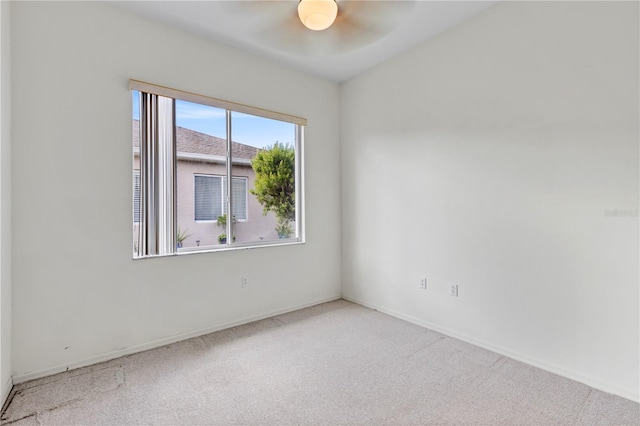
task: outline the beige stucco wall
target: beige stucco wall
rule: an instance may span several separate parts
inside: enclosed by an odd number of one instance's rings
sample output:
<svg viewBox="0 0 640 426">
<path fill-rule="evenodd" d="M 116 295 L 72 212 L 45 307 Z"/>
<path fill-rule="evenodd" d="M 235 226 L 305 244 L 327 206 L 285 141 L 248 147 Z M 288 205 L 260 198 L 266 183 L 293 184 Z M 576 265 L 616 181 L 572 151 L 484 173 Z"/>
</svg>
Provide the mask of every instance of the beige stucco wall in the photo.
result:
<svg viewBox="0 0 640 426">
<path fill-rule="evenodd" d="M 196 247 L 196 240 L 200 240 L 200 246 L 218 245 L 217 236 L 227 232 L 216 225 L 216 221 L 195 221 L 194 206 L 194 174 L 222 175 L 226 174 L 226 166 L 221 164 L 186 161 L 179 161 L 177 165 L 177 222 L 180 229 L 190 235 L 183 243 L 183 247 Z M 270 212 L 266 217 L 262 213 L 262 207 L 249 191 L 248 195 L 247 220 L 237 220 L 235 234 L 237 243 L 278 239 L 278 235 L 275 230 L 276 222 L 275 216 Z M 242 165 L 233 165 L 233 177 L 244 177 L 248 178 L 247 187 L 248 191 L 253 187 L 255 175 L 251 167 Z"/>
<path fill-rule="evenodd" d="M 183 242 L 183 248 L 199 246 L 195 241 L 199 241 L 200 247 L 214 245 L 219 245 L 217 237 L 226 231 L 218 226 L 216 221 L 195 221 L 194 188 L 194 178 L 195 174 L 216 175 L 226 175 L 226 165 L 219 163 L 200 162 L 179 160 L 176 167 L 177 201 L 177 224 L 181 231 L 189 235 Z M 233 177 L 247 177 L 247 220 L 237 220 L 235 227 L 236 243 L 255 242 L 274 240 L 279 239 L 275 228 L 277 220 L 274 214 L 270 212 L 265 216 L 261 205 L 249 191 L 254 187 L 255 174 L 250 166 L 233 164 Z M 134 223 L 133 230 L 133 242 L 137 239 L 138 226 Z M 139 170 L 139 161 L 136 155 L 133 166 L 134 170 Z"/>
</svg>

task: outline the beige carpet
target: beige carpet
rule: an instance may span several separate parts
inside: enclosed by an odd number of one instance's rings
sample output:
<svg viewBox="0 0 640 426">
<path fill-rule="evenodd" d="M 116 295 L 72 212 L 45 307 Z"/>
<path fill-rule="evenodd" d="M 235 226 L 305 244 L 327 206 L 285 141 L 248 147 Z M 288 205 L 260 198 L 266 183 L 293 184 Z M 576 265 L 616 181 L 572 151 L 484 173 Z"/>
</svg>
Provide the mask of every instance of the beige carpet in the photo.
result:
<svg viewBox="0 0 640 426">
<path fill-rule="evenodd" d="M 640 425 L 640 407 L 637 403 L 595 390 L 589 387 L 363 307 L 340 300 L 148 351 L 16 386 L 13 398 L 2 417 L 2 424 L 22 425 L 165 424 L 260 425 L 279 424 L 366 425 L 458 424 L 513 425 L 587 424 Z"/>
</svg>

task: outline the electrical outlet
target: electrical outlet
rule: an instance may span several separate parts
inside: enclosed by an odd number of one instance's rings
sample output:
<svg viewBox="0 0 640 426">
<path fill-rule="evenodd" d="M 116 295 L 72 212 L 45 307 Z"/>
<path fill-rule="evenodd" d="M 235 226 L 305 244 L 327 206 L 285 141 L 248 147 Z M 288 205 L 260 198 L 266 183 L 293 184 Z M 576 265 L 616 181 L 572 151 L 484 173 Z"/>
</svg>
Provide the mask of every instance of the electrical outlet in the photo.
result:
<svg viewBox="0 0 640 426">
<path fill-rule="evenodd" d="M 419 285 L 420 289 L 422 289 L 426 290 L 427 288 L 427 278 L 425 277 L 420 277 L 419 280 Z"/>
<path fill-rule="evenodd" d="M 450 286 L 450 296 L 457 297 L 458 297 L 458 285 L 456 284 Z"/>
<path fill-rule="evenodd" d="M 241 277 L 241 286 L 242 288 L 246 288 L 248 285 L 248 278 L 246 277 Z"/>
</svg>

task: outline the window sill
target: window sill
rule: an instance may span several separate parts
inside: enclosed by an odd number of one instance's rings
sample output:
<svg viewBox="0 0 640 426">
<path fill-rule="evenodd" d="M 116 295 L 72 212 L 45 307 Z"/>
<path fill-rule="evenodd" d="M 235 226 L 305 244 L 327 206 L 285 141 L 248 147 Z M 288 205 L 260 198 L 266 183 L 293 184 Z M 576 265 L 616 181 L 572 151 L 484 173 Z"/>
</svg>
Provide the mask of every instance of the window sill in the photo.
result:
<svg viewBox="0 0 640 426">
<path fill-rule="evenodd" d="M 272 241 L 261 243 L 253 243 L 230 245 L 217 245 L 187 248 L 180 248 L 177 252 L 163 255 L 154 255 L 139 257 L 133 257 L 133 260 L 138 260 L 152 258 L 158 258 L 176 256 L 181 256 L 202 253 L 222 252 L 254 249 L 259 248 L 288 246 L 305 244 L 305 241 L 298 239 L 289 239 L 284 241 Z"/>
</svg>

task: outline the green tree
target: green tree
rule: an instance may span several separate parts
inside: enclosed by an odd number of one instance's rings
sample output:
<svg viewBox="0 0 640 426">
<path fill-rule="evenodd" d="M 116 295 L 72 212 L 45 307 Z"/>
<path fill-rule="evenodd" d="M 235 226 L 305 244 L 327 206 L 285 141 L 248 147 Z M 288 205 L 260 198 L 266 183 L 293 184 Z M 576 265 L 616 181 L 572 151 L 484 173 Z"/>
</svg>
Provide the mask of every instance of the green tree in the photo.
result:
<svg viewBox="0 0 640 426">
<path fill-rule="evenodd" d="M 270 211 L 274 212 L 278 220 L 278 232 L 283 229 L 292 229 L 287 225 L 295 219 L 295 151 L 293 146 L 276 142 L 273 146 L 269 146 L 264 150 L 259 151 L 252 161 L 252 166 L 256 174 L 253 189 L 249 190 L 263 207 L 264 216 Z"/>
</svg>

